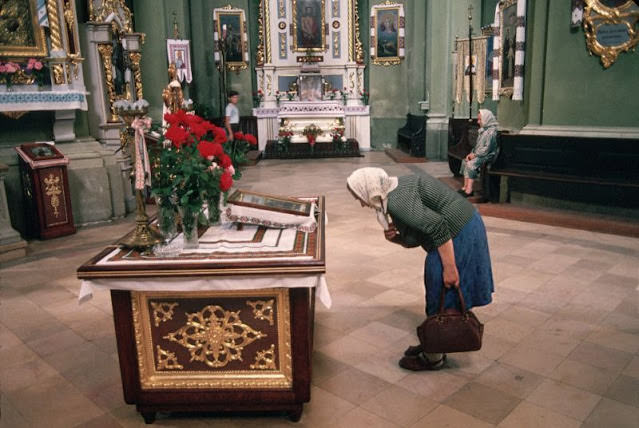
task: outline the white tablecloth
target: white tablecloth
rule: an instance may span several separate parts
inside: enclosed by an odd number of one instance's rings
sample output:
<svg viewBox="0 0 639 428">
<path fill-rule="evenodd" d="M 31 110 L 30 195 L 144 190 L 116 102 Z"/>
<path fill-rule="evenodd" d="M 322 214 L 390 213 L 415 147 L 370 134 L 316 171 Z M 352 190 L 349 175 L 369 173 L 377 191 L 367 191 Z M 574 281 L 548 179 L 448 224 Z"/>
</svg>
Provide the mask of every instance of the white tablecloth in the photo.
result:
<svg viewBox="0 0 639 428">
<path fill-rule="evenodd" d="M 319 275 L 269 275 L 258 277 L 244 277 L 234 276 L 203 278 L 165 278 L 105 279 L 83 280 L 81 284 L 79 303 L 86 302 L 92 298 L 94 288 L 112 289 L 138 291 L 176 291 L 235 290 L 274 288 L 295 288 L 302 287 L 307 288 L 316 287 L 317 296 L 325 307 L 329 308 L 333 305 L 324 274 Z"/>
</svg>

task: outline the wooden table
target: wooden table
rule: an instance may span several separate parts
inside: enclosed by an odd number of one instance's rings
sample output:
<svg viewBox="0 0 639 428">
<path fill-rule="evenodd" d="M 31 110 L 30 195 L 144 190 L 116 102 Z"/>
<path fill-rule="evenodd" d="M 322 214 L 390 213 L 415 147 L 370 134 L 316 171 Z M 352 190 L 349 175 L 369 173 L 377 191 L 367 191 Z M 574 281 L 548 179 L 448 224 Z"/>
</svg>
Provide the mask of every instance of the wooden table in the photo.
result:
<svg viewBox="0 0 639 428">
<path fill-rule="evenodd" d="M 324 197 L 317 199 L 317 228 L 314 232 L 246 226 L 241 231 L 226 229 L 219 240 L 210 230 L 202 236 L 198 253 L 185 253 L 169 258 L 149 257 L 113 246 L 108 247 L 78 269 L 78 277 L 90 285 L 110 288 L 125 403 L 135 404 L 147 423 L 153 423 L 157 411 L 284 411 L 295 421 L 300 419 L 304 403 L 310 401 L 311 363 L 315 293 L 314 284 L 325 283 L 324 218 Z"/>
</svg>

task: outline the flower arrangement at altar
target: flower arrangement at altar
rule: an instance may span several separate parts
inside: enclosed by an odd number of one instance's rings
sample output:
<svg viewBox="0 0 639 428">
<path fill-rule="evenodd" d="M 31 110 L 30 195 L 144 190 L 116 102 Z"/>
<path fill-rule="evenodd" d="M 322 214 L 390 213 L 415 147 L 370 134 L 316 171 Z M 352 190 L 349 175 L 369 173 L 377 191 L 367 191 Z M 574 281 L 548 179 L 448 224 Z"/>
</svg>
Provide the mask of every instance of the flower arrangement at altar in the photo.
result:
<svg viewBox="0 0 639 428">
<path fill-rule="evenodd" d="M 287 128 L 280 128 L 278 133 L 277 150 L 279 152 L 288 152 L 289 148 L 293 134 L 291 130 Z"/>
<path fill-rule="evenodd" d="M 292 101 L 294 98 L 296 94 L 296 92 L 294 91 L 288 91 L 287 90 L 286 95 L 289 101 Z"/>
<path fill-rule="evenodd" d="M 344 105 L 348 104 L 347 103 L 347 100 L 349 92 L 345 86 L 340 92 L 341 97 Z"/>
<path fill-rule="evenodd" d="M 36 83 L 39 87 L 43 87 L 46 82 L 48 71 L 44 64 L 39 60 L 34 58 L 30 58 L 24 70 L 27 75 L 33 75 Z"/>
<path fill-rule="evenodd" d="M 256 92 L 253 92 L 253 99 L 255 106 L 255 107 L 259 107 L 261 104 L 263 100 L 264 96 L 263 92 L 261 89 Z"/>
<path fill-rule="evenodd" d="M 368 105 L 369 101 L 369 92 L 364 90 L 365 91 L 360 91 L 360 98 L 362 102 L 364 105 Z"/>
<path fill-rule="evenodd" d="M 235 174 L 232 178 L 237 179 L 241 178 L 241 172 L 239 166 L 247 163 L 247 154 L 249 150 L 253 150 L 257 148 L 257 139 L 251 134 L 239 132 L 234 133 L 232 142 L 228 143 L 227 151 L 231 157 L 232 163 L 235 167 Z"/>
<path fill-rule="evenodd" d="M 275 93 L 276 104 L 279 105 L 282 95 L 279 90 L 276 90 Z"/>
<path fill-rule="evenodd" d="M 322 130 L 316 125 L 315 124 L 311 124 L 307 126 L 303 129 L 303 134 L 307 139 L 310 146 L 311 150 L 313 150 L 318 135 L 322 134 Z"/>
<path fill-rule="evenodd" d="M 167 210 L 158 214 L 160 222 L 174 216 L 176 208 L 180 211 L 185 240 L 185 248 L 197 248 L 197 230 L 198 222 L 204 203 L 207 202 L 209 209 L 209 223 L 219 220 L 219 204 L 220 196 L 231 188 L 235 171 L 230 156 L 226 153 L 225 148 L 227 138 L 224 130 L 194 114 L 187 114 L 183 109 L 173 114 L 165 114 L 164 118 L 169 125 L 164 135 L 164 146 L 154 161 L 154 174 L 152 182 L 152 194 L 159 199 L 158 211 Z"/>
<path fill-rule="evenodd" d="M 339 127 L 334 127 L 331 134 L 333 146 L 335 150 L 341 152 L 345 151 L 347 139 L 344 135 L 344 128 Z"/>
<path fill-rule="evenodd" d="M 13 78 L 14 74 L 21 70 L 20 65 L 14 62 L 9 61 L 4 63 L 0 62 L 0 77 L 2 78 L 2 82 L 6 85 L 7 89 L 11 87 L 13 83 Z"/>
</svg>

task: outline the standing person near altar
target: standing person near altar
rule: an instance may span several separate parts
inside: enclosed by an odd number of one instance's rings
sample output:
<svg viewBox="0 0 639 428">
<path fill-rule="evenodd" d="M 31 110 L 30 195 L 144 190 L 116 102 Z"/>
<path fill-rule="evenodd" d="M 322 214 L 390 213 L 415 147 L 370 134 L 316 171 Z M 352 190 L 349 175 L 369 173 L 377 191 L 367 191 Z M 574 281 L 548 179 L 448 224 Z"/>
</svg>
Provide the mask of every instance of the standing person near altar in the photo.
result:
<svg viewBox="0 0 639 428">
<path fill-rule="evenodd" d="M 240 131 L 240 119 L 239 110 L 237 106 L 239 99 L 239 92 L 232 90 L 228 94 L 228 103 L 225 110 L 225 128 L 228 137 L 228 141 L 234 141 L 234 133 Z"/>
<path fill-rule="evenodd" d="M 486 231 L 481 217 L 472 204 L 437 179 L 427 174 L 391 177 L 381 168 L 362 168 L 353 172 L 347 179 L 347 188 L 363 207 L 369 207 L 376 211 L 377 219 L 384 229 L 385 239 L 408 248 L 421 245 L 427 252 L 424 271 L 427 316 L 438 313 L 442 288 L 460 287 L 467 309 L 491 303 L 494 287 Z M 399 362 L 400 367 L 413 371 L 428 370 L 438 370 L 445 366 L 446 354 L 425 354 L 421 344 L 407 348 Z M 458 294 L 450 291 L 445 297 L 445 308 L 459 307 Z"/>
</svg>

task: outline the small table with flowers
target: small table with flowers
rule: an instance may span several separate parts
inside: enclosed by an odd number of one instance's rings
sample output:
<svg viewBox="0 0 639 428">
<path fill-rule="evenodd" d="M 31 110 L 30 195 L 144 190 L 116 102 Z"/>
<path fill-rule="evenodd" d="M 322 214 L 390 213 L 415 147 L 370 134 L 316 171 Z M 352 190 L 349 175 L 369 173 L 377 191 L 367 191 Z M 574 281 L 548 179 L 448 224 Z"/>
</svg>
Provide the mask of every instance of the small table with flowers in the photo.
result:
<svg viewBox="0 0 639 428">
<path fill-rule="evenodd" d="M 170 256 L 147 255 L 111 245 L 78 269 L 78 278 L 83 279 L 80 301 L 89 299 L 94 287 L 110 288 L 125 403 L 135 404 L 147 423 L 153 423 L 157 411 L 286 411 L 292 420 L 300 420 L 304 402 L 310 401 L 311 363 L 315 292 L 325 305 L 330 306 L 330 296 L 325 282 L 324 197 L 314 198 L 317 224 L 313 231 L 274 228 L 226 223 L 201 232 L 199 248 Z"/>
</svg>

